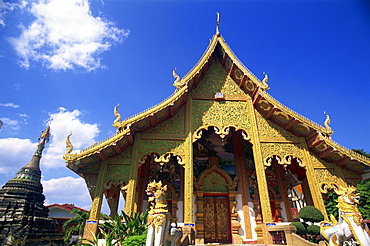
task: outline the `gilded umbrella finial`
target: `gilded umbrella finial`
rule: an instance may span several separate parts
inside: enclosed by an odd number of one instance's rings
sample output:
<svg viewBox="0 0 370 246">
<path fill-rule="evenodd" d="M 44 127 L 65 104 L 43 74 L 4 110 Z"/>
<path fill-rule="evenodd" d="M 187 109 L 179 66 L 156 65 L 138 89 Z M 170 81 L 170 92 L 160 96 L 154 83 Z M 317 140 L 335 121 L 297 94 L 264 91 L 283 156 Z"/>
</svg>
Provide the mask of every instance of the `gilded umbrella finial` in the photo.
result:
<svg viewBox="0 0 370 246">
<path fill-rule="evenodd" d="M 219 30 L 220 20 L 220 15 L 217 11 L 216 13 L 217 17 L 216 26 L 216 35 L 219 35 L 220 34 Z"/>
</svg>

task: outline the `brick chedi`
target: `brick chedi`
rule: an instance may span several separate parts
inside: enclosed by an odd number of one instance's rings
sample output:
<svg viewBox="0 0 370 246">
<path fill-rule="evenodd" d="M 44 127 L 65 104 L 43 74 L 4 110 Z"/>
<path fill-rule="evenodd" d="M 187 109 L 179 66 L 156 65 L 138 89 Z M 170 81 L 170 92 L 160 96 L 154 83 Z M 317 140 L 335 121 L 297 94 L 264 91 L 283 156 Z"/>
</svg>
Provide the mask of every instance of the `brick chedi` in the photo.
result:
<svg viewBox="0 0 370 246">
<path fill-rule="evenodd" d="M 49 125 L 39 138 L 39 142 L 37 149 L 30 162 L 20 169 L 14 178 L 10 180 L 4 185 L 0 191 L 0 245 L 5 245 L 15 243 L 15 245 L 64 245 L 63 240 L 63 235 L 56 232 L 56 224 L 54 220 L 48 218 L 48 214 L 49 210 L 44 205 L 45 196 L 43 194 L 43 189 L 41 181 L 40 161 L 44 147 L 50 136 L 50 127 Z"/>
</svg>

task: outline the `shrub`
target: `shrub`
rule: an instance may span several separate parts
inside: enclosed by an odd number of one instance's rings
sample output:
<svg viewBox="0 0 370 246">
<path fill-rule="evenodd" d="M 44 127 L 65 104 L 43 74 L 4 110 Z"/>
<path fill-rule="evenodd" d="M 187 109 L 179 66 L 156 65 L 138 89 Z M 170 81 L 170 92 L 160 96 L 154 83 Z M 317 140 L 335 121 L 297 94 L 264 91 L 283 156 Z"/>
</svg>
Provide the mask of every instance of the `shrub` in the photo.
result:
<svg viewBox="0 0 370 246">
<path fill-rule="evenodd" d="M 307 207 L 303 207 L 299 212 L 299 217 L 305 221 L 306 222 L 320 222 L 324 220 L 324 217 L 321 211 L 316 208 L 312 206 L 305 206 Z"/>
<path fill-rule="evenodd" d="M 295 226 L 297 230 L 296 229 L 296 234 L 300 235 L 301 236 L 305 236 L 307 234 L 307 230 L 305 225 L 301 222 L 292 222 L 291 225 Z"/>
<path fill-rule="evenodd" d="M 130 237 L 126 239 L 123 243 L 123 246 L 144 246 L 146 242 L 146 234 L 144 234 L 142 235 L 130 236 Z"/>
<path fill-rule="evenodd" d="M 314 235 L 319 235 L 320 233 L 320 226 L 314 225 L 309 225 L 307 228 L 307 234 Z"/>
</svg>

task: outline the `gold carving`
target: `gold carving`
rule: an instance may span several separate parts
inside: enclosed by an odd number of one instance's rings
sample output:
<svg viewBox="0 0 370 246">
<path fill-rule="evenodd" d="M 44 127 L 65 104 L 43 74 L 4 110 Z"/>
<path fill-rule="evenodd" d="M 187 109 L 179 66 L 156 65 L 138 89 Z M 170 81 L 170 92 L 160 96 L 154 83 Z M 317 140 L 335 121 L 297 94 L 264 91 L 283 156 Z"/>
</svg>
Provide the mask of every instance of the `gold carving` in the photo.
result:
<svg viewBox="0 0 370 246">
<path fill-rule="evenodd" d="M 114 115 L 116 118 L 114 121 L 113 126 L 118 130 L 120 130 L 123 126 L 121 122 L 121 115 L 118 111 L 118 107 L 120 106 L 119 102 L 114 108 Z"/>
<path fill-rule="evenodd" d="M 295 159 L 301 167 L 305 167 L 305 163 L 303 161 L 303 154 L 300 147 L 300 144 L 282 143 L 261 143 L 261 148 L 263 156 L 264 164 L 267 168 L 267 166 L 271 166 L 271 161 L 275 158 L 278 162 L 278 164 L 286 166 L 291 164 L 293 159 Z"/>
<path fill-rule="evenodd" d="M 329 126 L 331 121 L 330 118 L 330 116 L 324 111 L 325 116 L 326 114 L 326 119 L 324 123 L 325 128 L 327 136 L 329 136 L 333 134 L 334 132 L 330 126 Z"/>
<path fill-rule="evenodd" d="M 263 80 L 261 81 L 260 88 L 265 91 L 269 89 L 269 87 L 267 83 L 268 83 L 268 75 L 264 72 L 263 71 L 264 76 L 265 76 Z"/>
</svg>

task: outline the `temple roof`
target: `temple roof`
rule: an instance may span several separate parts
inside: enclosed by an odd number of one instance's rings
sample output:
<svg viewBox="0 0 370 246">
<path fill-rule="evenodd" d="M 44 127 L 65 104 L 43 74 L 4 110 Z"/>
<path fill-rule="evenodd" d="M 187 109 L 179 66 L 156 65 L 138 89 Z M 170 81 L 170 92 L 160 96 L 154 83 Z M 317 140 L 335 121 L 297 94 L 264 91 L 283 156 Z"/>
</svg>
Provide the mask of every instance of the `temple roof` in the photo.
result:
<svg viewBox="0 0 370 246">
<path fill-rule="evenodd" d="M 120 115 L 118 111 L 118 105 L 114 108 L 116 119 L 113 125 L 117 130 L 116 134 L 108 138 L 80 151 L 79 153 L 72 153 L 73 148 L 68 135 L 67 142 L 67 146 L 68 150 L 63 157 L 67 162 L 67 166 L 77 173 L 78 167 L 82 167 L 94 162 L 118 155 L 133 144 L 133 138 L 136 132 L 143 132 L 161 123 L 172 116 L 181 109 L 188 99 L 187 95 L 201 80 L 209 68 L 214 59 L 218 59 L 227 73 L 242 90 L 252 98 L 255 109 L 264 117 L 286 130 L 298 136 L 305 138 L 307 145 L 311 152 L 328 162 L 335 163 L 339 165 L 361 174 L 370 172 L 370 159 L 346 148 L 332 140 L 330 136 L 333 132 L 329 125 L 330 121 L 328 114 L 326 120 L 323 126 L 310 120 L 289 108 L 281 103 L 265 91 L 269 89 L 267 82 L 269 77 L 265 74 L 265 78 L 261 81 L 237 58 L 218 31 L 218 28 L 216 33 L 211 40 L 206 50 L 196 65 L 181 79 L 180 79 L 175 70 L 173 72 L 175 80 L 174 85 L 176 89 L 174 93 L 160 103 L 121 121 Z"/>
</svg>

